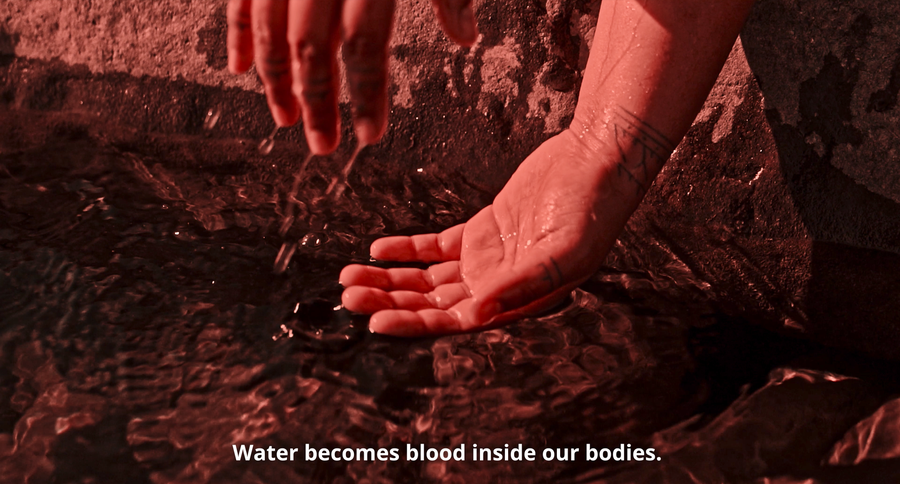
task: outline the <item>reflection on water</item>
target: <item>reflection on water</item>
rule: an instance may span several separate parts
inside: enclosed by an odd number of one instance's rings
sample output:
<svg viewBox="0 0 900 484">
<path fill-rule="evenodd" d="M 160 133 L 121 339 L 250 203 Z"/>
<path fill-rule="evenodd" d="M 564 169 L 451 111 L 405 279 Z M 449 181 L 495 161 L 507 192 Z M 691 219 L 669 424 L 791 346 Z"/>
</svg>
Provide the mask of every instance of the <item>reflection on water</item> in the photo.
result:
<svg viewBox="0 0 900 484">
<path fill-rule="evenodd" d="M 882 381 L 836 376 L 819 369 L 786 369 L 800 357 L 827 360 L 835 355 L 813 345 L 774 337 L 719 312 L 712 291 L 658 241 L 625 236 L 611 255 L 612 267 L 602 270 L 553 313 L 488 332 L 432 339 L 400 340 L 368 333 L 365 319 L 341 310 L 337 274 L 349 262 L 368 262 L 367 247 L 378 235 L 440 229 L 468 217 L 464 182 L 416 172 L 413 184 L 431 196 L 379 192 L 354 179 L 340 198 L 324 197 L 328 180 L 313 174 L 296 178 L 253 168 L 194 167 L 183 152 L 107 139 L 74 122 L 42 119 L 31 139 L 5 139 L 0 152 L 0 473 L 12 482 L 130 482 L 148 483 L 313 482 L 555 482 L 559 480 L 622 482 L 704 482 L 749 481 L 767 475 L 809 476 L 844 432 L 887 400 Z M 653 463 L 521 462 L 235 462 L 231 444 L 302 448 L 308 443 L 317 447 L 404 447 L 406 443 L 434 447 L 523 445 L 538 448 L 641 446 L 656 448 L 663 461 Z M 844 441 L 831 459 L 836 463 L 865 452 Z"/>
</svg>

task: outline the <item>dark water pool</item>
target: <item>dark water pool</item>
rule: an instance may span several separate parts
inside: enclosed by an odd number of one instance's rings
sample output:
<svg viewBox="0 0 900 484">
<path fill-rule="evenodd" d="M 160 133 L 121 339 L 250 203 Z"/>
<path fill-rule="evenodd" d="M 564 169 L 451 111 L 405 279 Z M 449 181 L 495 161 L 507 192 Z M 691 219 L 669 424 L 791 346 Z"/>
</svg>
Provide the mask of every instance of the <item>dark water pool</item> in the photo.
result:
<svg viewBox="0 0 900 484">
<path fill-rule="evenodd" d="M 711 289 L 660 242 L 625 233 L 606 266 L 553 313 L 484 333 L 431 339 L 404 340 L 369 334 L 365 318 L 342 311 L 337 274 L 347 263 L 368 261 L 367 245 L 380 235 L 441 229 L 470 216 L 480 195 L 464 178 L 417 172 L 388 191 L 377 180 L 353 177 L 339 202 L 313 202 L 327 189 L 334 160 L 314 160 L 311 176 L 300 184 L 298 218 L 284 237 L 278 234 L 281 212 L 299 156 L 286 166 L 255 155 L 253 141 L 123 134 L 75 114 L 7 112 L 0 153 L 0 481 L 44 483 L 503 482 L 891 482 L 897 475 L 897 366 L 772 335 L 719 308 Z M 439 448 L 516 446 L 538 449 L 535 462 L 406 462 L 406 444 Z M 306 443 L 318 448 L 398 448 L 398 462 L 307 462 L 301 456 Z M 586 462 L 583 451 L 586 446 L 652 448 L 661 461 Z M 302 449 L 294 462 L 237 462 L 232 445 Z M 276 275 L 271 268 L 282 243 L 302 240 L 285 274 Z M 542 460 L 543 448 L 582 450 L 567 462 Z M 876 443 L 844 434 L 857 423 Z M 880 424 L 863 421 L 880 407 Z"/>
</svg>

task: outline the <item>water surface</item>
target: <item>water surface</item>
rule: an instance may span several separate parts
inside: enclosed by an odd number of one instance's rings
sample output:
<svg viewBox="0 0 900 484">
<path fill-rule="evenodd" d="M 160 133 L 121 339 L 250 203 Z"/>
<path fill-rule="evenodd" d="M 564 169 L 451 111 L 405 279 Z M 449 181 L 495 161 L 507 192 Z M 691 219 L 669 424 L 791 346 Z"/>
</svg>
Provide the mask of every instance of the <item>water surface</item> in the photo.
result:
<svg viewBox="0 0 900 484">
<path fill-rule="evenodd" d="M 851 455 L 855 450 L 830 451 L 848 429 L 872 413 L 896 391 L 895 366 L 769 334 L 719 307 L 713 288 L 693 274 L 662 241 L 625 233 L 606 266 L 552 313 L 491 331 L 450 337 L 407 340 L 369 334 L 366 319 L 341 310 L 337 274 L 346 263 L 368 263 L 368 245 L 379 235 L 436 231 L 467 219 L 487 196 L 462 177 L 416 170 L 400 183 L 352 175 L 337 202 L 323 195 L 342 165 L 335 160 L 315 159 L 298 187 L 296 217 L 285 234 L 278 233 L 293 172 L 305 157 L 299 147 L 276 147 L 269 159 L 256 152 L 257 141 L 122 133 L 76 114 L 9 112 L 14 125 L 0 147 L 0 467 L 5 482 L 103 483 L 386 482 L 752 482 L 765 476 L 781 476 L 783 483 L 813 477 L 825 482 L 884 475 L 892 469 L 858 467 L 850 478 L 819 463 L 828 455 Z M 521 443 L 530 448 L 653 446 L 663 460 L 651 463 L 525 462 L 236 462 L 231 444 L 303 448 L 306 443 L 319 447 L 489 446 Z M 298 246 L 284 274 L 272 272 L 276 255 L 285 241 Z M 896 460 L 885 443 L 881 453 Z"/>
</svg>

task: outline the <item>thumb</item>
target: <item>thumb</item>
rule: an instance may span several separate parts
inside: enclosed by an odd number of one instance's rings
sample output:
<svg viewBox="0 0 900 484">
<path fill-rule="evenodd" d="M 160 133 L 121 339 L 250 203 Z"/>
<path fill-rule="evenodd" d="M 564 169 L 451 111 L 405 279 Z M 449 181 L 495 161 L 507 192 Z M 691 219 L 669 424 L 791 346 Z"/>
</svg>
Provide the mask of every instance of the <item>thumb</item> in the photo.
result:
<svg viewBox="0 0 900 484">
<path fill-rule="evenodd" d="M 521 262 L 512 270 L 501 275 L 474 298 L 471 309 L 472 319 L 482 326 L 502 314 L 525 308 L 528 312 L 535 312 L 554 303 L 560 294 L 568 294 L 578 283 L 568 283 L 558 262 L 552 257 L 542 255 Z"/>
<path fill-rule="evenodd" d="M 476 41 L 479 35 L 473 8 L 472 0 L 432 0 L 433 5 L 438 19 L 446 34 L 455 42 L 464 46 L 470 46 Z"/>
</svg>

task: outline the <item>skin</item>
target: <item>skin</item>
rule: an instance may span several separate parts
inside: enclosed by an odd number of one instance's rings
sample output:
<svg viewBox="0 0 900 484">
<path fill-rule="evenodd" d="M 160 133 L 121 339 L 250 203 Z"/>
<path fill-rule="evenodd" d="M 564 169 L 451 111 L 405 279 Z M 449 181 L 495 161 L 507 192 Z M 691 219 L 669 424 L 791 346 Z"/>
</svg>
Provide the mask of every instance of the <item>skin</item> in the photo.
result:
<svg viewBox="0 0 900 484">
<path fill-rule="evenodd" d="M 545 142 L 522 163 L 492 203 L 467 222 L 438 234 L 382 238 L 373 243 L 370 254 L 378 260 L 433 262 L 429 269 L 385 269 L 360 265 L 346 266 L 339 280 L 346 287 L 341 300 L 348 310 L 371 314 L 370 331 L 400 336 L 422 336 L 483 330 L 551 307 L 598 269 L 615 240 L 703 104 L 749 12 L 753 0 L 603 0 L 596 31 L 573 122 L 568 129 Z M 308 138 L 314 152 L 329 151 L 337 144 L 336 78 L 332 55 L 312 56 L 306 63 L 298 39 L 314 30 L 330 42 L 329 49 L 313 51 L 333 54 L 338 21 L 314 23 L 321 27 L 303 29 L 305 7 L 312 9 L 312 2 L 292 0 L 286 25 L 271 9 L 276 0 L 253 0 L 250 17 L 242 14 L 245 0 L 233 0 L 229 5 L 229 25 L 266 23 L 276 34 L 261 37 L 278 39 L 284 30 L 293 39 L 291 51 L 257 47 L 255 55 L 267 66 L 282 66 L 284 57 L 294 59 L 293 91 L 301 106 Z M 353 67 L 347 65 L 357 110 L 356 127 L 362 143 L 382 135 L 385 123 L 376 109 L 377 127 L 368 132 L 359 106 L 387 106 L 383 86 L 368 91 L 353 87 Z M 293 122 L 291 116 L 282 68 L 260 69 L 276 122 Z M 438 16 L 451 38 L 462 43 L 474 40 L 474 23 L 447 20 L 475 18 L 466 13 L 453 17 L 436 2 Z M 229 32 L 229 52 L 235 51 L 233 70 L 247 69 L 251 53 L 238 35 L 247 35 L 246 25 L 241 34 Z M 361 22 L 347 0 L 341 22 Z M 329 74 L 317 77 L 303 70 Z M 385 23 L 385 15 L 370 17 Z M 376 76 L 386 80 L 386 68 Z M 315 2 L 319 9 L 332 2 Z"/>
<path fill-rule="evenodd" d="M 598 24 L 573 123 L 568 129 L 545 142 L 522 163 L 492 203 L 464 224 L 438 234 L 382 238 L 371 245 L 371 256 L 382 260 L 436 262 L 428 270 L 384 269 L 358 265 L 347 266 L 341 273 L 344 307 L 362 313 L 372 313 L 370 331 L 400 336 L 422 336 L 480 330 L 551 307 L 598 269 L 626 222 L 702 106 L 752 6 L 752 0 L 643 0 L 605 0 L 601 5 Z"/>
<path fill-rule="evenodd" d="M 254 62 L 265 89 L 270 110 L 277 125 L 283 127 L 294 125 L 302 116 L 305 134 L 312 152 L 318 155 L 330 154 L 338 146 L 340 139 L 338 104 L 340 80 L 337 52 L 342 43 L 348 86 L 354 106 L 354 125 L 359 140 L 364 146 L 378 142 L 386 131 L 388 107 L 388 47 L 393 25 L 394 0 L 228 0 L 228 68 L 235 74 L 247 71 Z M 471 0 L 432 0 L 436 16 L 449 38 L 463 46 L 470 46 L 478 37 Z"/>
</svg>

